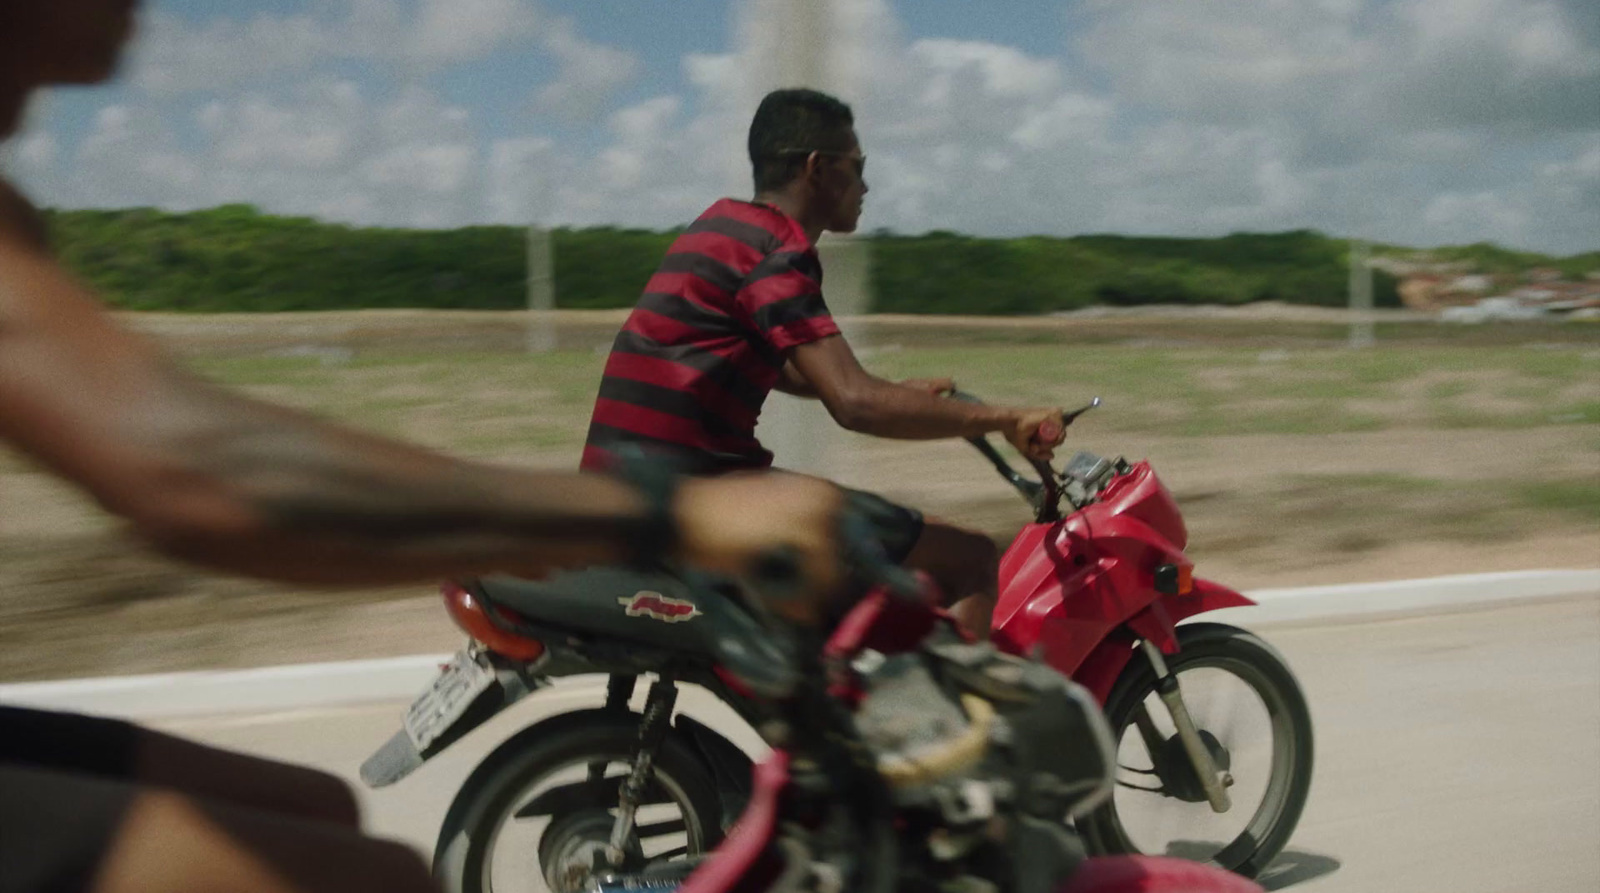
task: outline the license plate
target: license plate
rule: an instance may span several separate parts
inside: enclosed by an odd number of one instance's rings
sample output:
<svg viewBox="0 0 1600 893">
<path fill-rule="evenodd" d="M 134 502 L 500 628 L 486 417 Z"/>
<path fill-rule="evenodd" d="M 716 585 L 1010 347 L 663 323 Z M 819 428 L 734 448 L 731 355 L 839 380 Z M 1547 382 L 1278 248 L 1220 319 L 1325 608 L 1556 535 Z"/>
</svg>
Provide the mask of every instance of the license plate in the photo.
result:
<svg viewBox="0 0 1600 893">
<path fill-rule="evenodd" d="M 496 682 L 492 671 L 465 650 L 457 653 L 445 667 L 429 689 L 416 699 L 406 713 L 403 723 L 406 732 L 419 752 L 423 752 L 458 720 L 485 690 Z"/>
</svg>

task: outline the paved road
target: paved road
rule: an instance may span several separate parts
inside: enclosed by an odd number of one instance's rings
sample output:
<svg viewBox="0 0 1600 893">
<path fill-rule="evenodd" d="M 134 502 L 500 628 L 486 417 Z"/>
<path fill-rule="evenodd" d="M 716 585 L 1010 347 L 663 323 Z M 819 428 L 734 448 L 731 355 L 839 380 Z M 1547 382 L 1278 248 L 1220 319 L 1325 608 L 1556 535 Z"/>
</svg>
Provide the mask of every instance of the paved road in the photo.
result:
<svg viewBox="0 0 1600 893">
<path fill-rule="evenodd" d="M 1263 878 L 1269 887 L 1314 893 L 1397 891 L 1468 893 L 1593 893 L 1600 886 L 1600 595 L 1398 620 L 1277 626 L 1261 630 L 1286 655 L 1308 692 L 1318 735 L 1316 776 L 1309 806 L 1289 851 Z M 213 743 L 310 763 L 355 779 L 358 764 L 396 728 L 400 703 L 358 709 L 167 723 L 166 727 Z M 530 699 L 394 788 L 364 795 L 371 829 L 430 850 L 440 820 L 458 782 L 497 740 L 552 709 L 566 709 L 597 696 L 593 687 L 579 685 Z M 730 713 L 700 692 L 689 692 L 681 703 L 690 714 L 737 723 Z M 741 728 L 735 740 L 754 743 L 753 735 Z"/>
</svg>

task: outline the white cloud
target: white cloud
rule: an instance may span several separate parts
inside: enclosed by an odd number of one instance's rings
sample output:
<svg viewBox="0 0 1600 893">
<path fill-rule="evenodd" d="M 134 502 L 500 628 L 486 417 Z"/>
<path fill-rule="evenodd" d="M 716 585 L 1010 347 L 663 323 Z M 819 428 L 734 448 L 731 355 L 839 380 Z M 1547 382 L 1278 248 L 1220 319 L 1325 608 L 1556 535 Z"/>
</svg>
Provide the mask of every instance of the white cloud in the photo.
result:
<svg viewBox="0 0 1600 893">
<path fill-rule="evenodd" d="M 347 161 L 354 150 L 357 136 L 350 127 L 352 116 L 359 116 L 364 106 L 355 85 L 346 82 L 323 86 L 309 103 L 285 107 L 261 97 L 251 97 L 234 107 L 217 100 L 209 103 L 196 115 L 201 129 L 212 139 L 213 152 L 222 160 L 232 165 L 295 168 L 322 170 L 334 168 Z"/>
<path fill-rule="evenodd" d="M 467 180 L 470 165 L 476 160 L 474 147 L 464 144 L 432 144 L 424 142 L 414 142 L 393 147 L 362 163 L 359 168 L 363 181 L 377 185 L 394 187 L 402 186 L 426 193 L 448 195 L 456 193 Z"/>
<path fill-rule="evenodd" d="M 565 69 L 582 67 L 583 61 L 570 61 L 561 54 L 590 51 L 617 63 L 616 51 L 596 43 L 580 42 L 560 20 L 547 21 L 534 0 L 341 0 L 317 7 L 314 12 L 277 15 L 261 13 L 247 19 L 220 16 L 197 23 L 171 13 L 152 11 L 141 24 L 141 38 L 133 48 L 130 67 L 132 83 L 155 92 L 215 91 L 259 83 L 282 73 L 313 71 L 333 62 L 356 60 L 384 63 L 393 76 L 410 79 L 448 66 L 482 59 L 507 47 L 529 44 L 543 35 L 565 31 L 573 38 L 552 49 Z M 604 75 L 580 71 L 572 89 L 579 91 Z"/>
<path fill-rule="evenodd" d="M 1449 192 L 1436 196 L 1423 211 L 1423 220 L 1440 231 L 1455 236 L 1449 241 L 1468 241 L 1491 240 L 1515 244 L 1524 240 L 1530 220 L 1527 210 L 1514 198 L 1509 198 L 1494 191 L 1486 190 L 1468 194 Z"/>
<path fill-rule="evenodd" d="M 413 59 L 426 62 L 449 63 L 481 58 L 505 45 L 528 39 L 537 33 L 541 18 L 538 10 L 530 0 L 421 0 L 416 18 L 405 25 L 405 45 Z"/>
<path fill-rule="evenodd" d="M 557 59 L 559 68 L 556 79 L 539 90 L 536 97 L 537 108 L 573 118 L 589 115 L 602 106 L 618 88 L 632 81 L 639 73 L 640 63 L 633 53 L 585 39 L 577 33 L 570 19 L 556 19 L 546 23 L 540 39 L 547 51 Z"/>
<path fill-rule="evenodd" d="M 554 185 L 561 180 L 557 168 L 562 163 L 555 142 L 547 137 L 526 136 L 496 140 L 490 146 L 486 175 L 486 193 L 488 205 L 488 219 L 495 223 L 514 224 L 537 222 L 550 212 Z"/>
<path fill-rule="evenodd" d="M 55 139 L 48 131 L 40 130 L 29 133 L 19 139 L 13 151 L 13 156 L 19 165 L 31 169 L 42 169 L 52 164 L 56 155 L 57 143 Z"/>
<path fill-rule="evenodd" d="M 1593 249 L 1600 219 L 1600 19 L 1589 0 L 1092 0 L 1075 8 L 1069 53 L 1047 55 L 955 34 L 906 35 L 888 0 L 856 0 L 835 7 L 834 37 L 818 43 L 811 83 L 851 101 L 869 160 L 865 228 L 964 230 L 996 235 L 1114 231 L 1190 235 L 1302 227 L 1416 244 L 1492 239 L 1555 251 Z M 682 223 L 719 195 L 748 192 L 745 132 L 759 96 L 809 70 L 795 54 L 806 8 L 774 0 L 742 0 L 736 6 L 732 48 L 682 57 L 683 85 L 605 114 L 617 92 L 643 69 L 635 52 L 594 42 L 529 0 L 343 0 L 315 18 L 280 16 L 194 25 L 157 16 L 152 44 L 136 67 L 141 88 L 106 110 L 80 146 L 58 128 L 12 147 L 13 163 L 55 203 L 200 205 L 226 200 L 365 223 L 454 225 L 480 221 L 667 226 Z M 428 87 L 433 71 L 513 45 L 535 46 L 557 63 L 553 80 L 530 88 L 543 115 L 513 128 L 489 117 L 507 111 L 452 105 Z M 394 84 L 385 89 L 340 80 L 306 60 L 365 59 L 391 64 Z M 204 145 L 165 125 L 176 90 L 215 86 L 215 101 L 190 108 Z"/>
<path fill-rule="evenodd" d="M 923 39 L 913 44 L 909 51 L 911 58 L 922 65 L 930 76 L 922 99 L 929 104 L 951 101 L 953 92 L 962 88 L 975 89 L 990 97 L 1001 99 L 1042 98 L 1058 89 L 1061 77 L 1059 64 L 1051 60 L 1037 59 L 1013 48 L 980 41 L 941 39 Z"/>
<path fill-rule="evenodd" d="M 284 72 L 292 71 L 347 54 L 348 46 L 328 24 L 308 15 L 272 16 L 260 15 L 247 21 L 220 17 L 197 25 L 170 13 L 151 11 L 141 20 L 140 37 L 131 51 L 131 80 L 135 85 L 157 92 L 179 92 L 191 90 L 223 90 Z"/>
<path fill-rule="evenodd" d="M 193 208 L 233 202 L 260 204 L 273 212 L 319 216 L 358 223 L 409 226 L 456 226 L 478 219 L 482 186 L 480 140 L 465 109 L 443 102 L 426 90 L 412 87 L 374 103 L 345 81 L 309 84 L 287 99 L 247 93 L 234 102 L 208 101 L 193 116 L 204 139 L 198 148 L 185 147 L 173 128 L 149 108 L 121 104 L 104 107 L 74 154 L 39 177 L 52 203 L 69 206 L 125 206 L 155 203 L 174 208 Z"/>
<path fill-rule="evenodd" d="M 1009 133 L 1010 139 L 1026 150 L 1041 150 L 1079 140 L 1103 138 L 1105 129 L 1115 112 L 1111 102 L 1102 98 L 1069 93 L 1058 96 L 1042 109 L 1030 115 Z"/>
<path fill-rule="evenodd" d="M 1545 176 L 1559 182 L 1563 181 L 1575 183 L 1600 184 L 1600 134 L 1595 134 L 1570 160 L 1549 164 L 1541 171 Z"/>
</svg>

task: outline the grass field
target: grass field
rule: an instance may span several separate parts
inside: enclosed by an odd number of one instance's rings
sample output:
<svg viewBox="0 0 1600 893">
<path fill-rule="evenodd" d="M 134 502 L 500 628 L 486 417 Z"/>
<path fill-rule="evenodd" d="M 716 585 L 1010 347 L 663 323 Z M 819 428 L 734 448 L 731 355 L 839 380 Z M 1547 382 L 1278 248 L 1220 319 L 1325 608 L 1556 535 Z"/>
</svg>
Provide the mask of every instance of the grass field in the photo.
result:
<svg viewBox="0 0 1600 893">
<path fill-rule="evenodd" d="M 1376 349 L 1347 351 L 1342 327 L 1324 321 L 1208 318 L 1059 321 L 877 321 L 864 328 L 867 367 L 889 378 L 952 376 L 963 388 L 999 402 L 1077 405 L 1098 394 L 1106 403 L 1075 426 L 1073 446 L 1151 459 L 1185 507 L 1195 559 L 1239 586 L 1498 569 L 1505 565 L 1600 566 L 1600 326 L 1459 329 L 1409 322 L 1381 325 Z M 220 336 L 211 321 L 179 319 L 162 335 L 205 375 L 266 398 L 481 459 L 570 468 L 575 464 L 615 315 L 567 317 L 559 350 L 538 356 L 518 352 L 519 325 L 435 317 L 402 331 L 350 319 L 294 317 L 294 337 L 266 321 L 242 321 Z M 0 456 L 0 679 L 339 657 L 305 644 L 304 619 L 337 616 L 354 603 L 377 604 L 417 589 L 330 596 L 213 577 L 143 555 L 107 532 L 107 522 L 91 505 L 11 455 Z M 857 460 L 845 479 L 1007 539 L 1027 517 L 1020 503 L 959 443 L 896 443 L 849 436 L 842 443 Z M 406 653 L 406 648 L 349 634 L 338 640 L 353 653 Z M 113 630 L 142 630 L 162 647 L 130 647 Z"/>
<path fill-rule="evenodd" d="M 1480 347 L 1398 345 L 1363 351 L 1323 348 L 1297 350 L 1238 347 L 1177 348 L 1130 345 L 1049 346 L 1020 344 L 1003 346 L 869 348 L 865 362 L 877 373 L 892 378 L 950 375 L 964 388 L 1002 402 L 1075 404 L 1100 394 L 1109 408 L 1094 420 L 1102 431 L 1169 436 L 1205 437 L 1226 434 L 1314 435 L 1395 430 L 1507 430 L 1600 425 L 1600 346 Z M 595 351 L 566 351 L 540 354 L 393 355 L 367 351 L 346 360 L 292 355 L 197 359 L 192 364 L 208 376 L 267 397 L 455 450 L 513 456 L 574 447 L 580 443 L 604 358 Z"/>
</svg>

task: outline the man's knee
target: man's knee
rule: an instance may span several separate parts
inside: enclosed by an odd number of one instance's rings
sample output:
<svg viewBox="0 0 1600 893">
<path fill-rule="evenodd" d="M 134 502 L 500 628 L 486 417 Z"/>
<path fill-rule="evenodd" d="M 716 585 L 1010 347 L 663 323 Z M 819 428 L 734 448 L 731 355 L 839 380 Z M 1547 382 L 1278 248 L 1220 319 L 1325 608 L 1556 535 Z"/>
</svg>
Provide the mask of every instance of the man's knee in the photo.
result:
<svg viewBox="0 0 1600 893">
<path fill-rule="evenodd" d="M 951 602 L 976 594 L 992 594 L 996 588 L 1000 551 L 992 539 L 985 534 L 930 519 L 924 526 L 923 533 L 907 560 L 907 565 L 930 573 L 946 591 L 945 598 Z"/>
<path fill-rule="evenodd" d="M 422 859 L 406 845 L 366 837 L 351 829 L 202 801 L 173 791 L 145 789 L 133 800 L 97 874 L 94 893 L 167 893 L 221 889 L 266 893 L 293 890 L 303 893 L 430 893 L 437 890 Z"/>
<path fill-rule="evenodd" d="M 959 557 L 959 564 L 970 569 L 973 575 L 991 579 L 997 573 L 1000 554 L 999 550 L 992 538 L 981 532 L 964 528 L 950 527 L 952 540 Z"/>
</svg>

